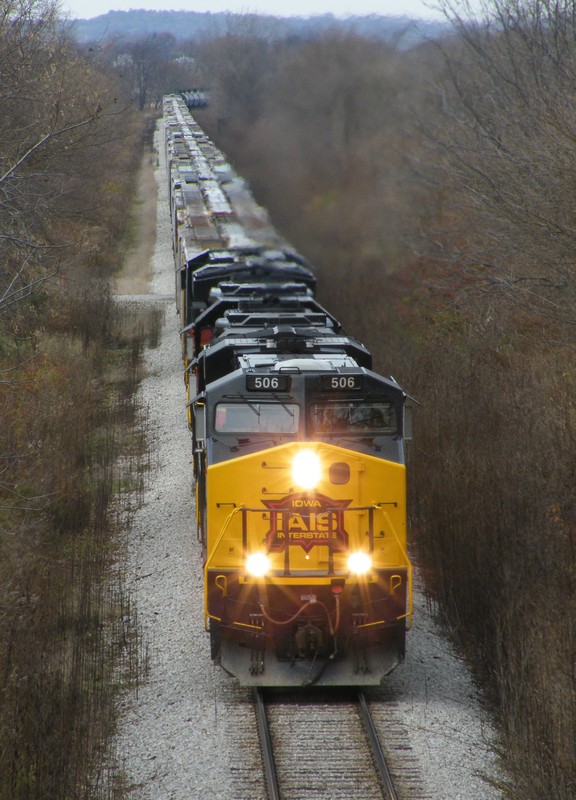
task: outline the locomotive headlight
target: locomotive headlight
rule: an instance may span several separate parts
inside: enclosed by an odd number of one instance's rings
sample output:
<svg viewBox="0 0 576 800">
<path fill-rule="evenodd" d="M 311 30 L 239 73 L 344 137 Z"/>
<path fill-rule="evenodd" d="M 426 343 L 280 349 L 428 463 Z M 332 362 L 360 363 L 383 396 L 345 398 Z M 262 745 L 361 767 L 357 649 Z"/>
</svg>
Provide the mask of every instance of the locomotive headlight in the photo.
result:
<svg viewBox="0 0 576 800">
<path fill-rule="evenodd" d="M 306 490 L 315 489 L 321 478 L 321 466 L 319 456 L 314 452 L 310 450 L 301 450 L 295 456 L 292 463 L 292 478 L 295 484 Z"/>
<path fill-rule="evenodd" d="M 348 568 L 350 572 L 356 575 L 366 575 L 372 568 L 372 558 L 368 553 L 361 551 L 350 553 L 348 560 Z"/>
<path fill-rule="evenodd" d="M 271 567 L 271 562 L 269 556 L 262 552 L 255 552 L 247 557 L 245 564 L 246 570 L 251 576 L 256 578 L 263 577 L 268 573 Z"/>
</svg>

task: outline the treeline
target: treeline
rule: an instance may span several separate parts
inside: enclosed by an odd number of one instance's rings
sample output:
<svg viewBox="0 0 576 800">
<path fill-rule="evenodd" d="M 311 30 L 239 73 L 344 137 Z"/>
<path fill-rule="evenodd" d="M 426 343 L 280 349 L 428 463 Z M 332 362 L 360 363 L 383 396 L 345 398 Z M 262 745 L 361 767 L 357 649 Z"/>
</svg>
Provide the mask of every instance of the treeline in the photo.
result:
<svg viewBox="0 0 576 800">
<path fill-rule="evenodd" d="M 62 30 L 52 0 L 0 0 L 0 711 L 0 799 L 5 800 L 112 797 L 111 783 L 103 767 L 114 719 L 114 686 L 137 670 L 134 633 L 129 623 L 129 603 L 119 574 L 113 579 L 115 551 L 110 535 L 111 505 L 120 483 L 137 488 L 143 444 L 122 434 L 122 421 L 133 424 L 136 411 L 132 395 L 142 341 L 126 333 L 111 300 L 107 281 L 121 261 L 134 180 L 142 150 L 142 122 L 128 110 L 128 97 L 112 69 L 92 62 Z M 116 467 L 120 452 L 123 456 L 121 481 Z"/>
<path fill-rule="evenodd" d="M 501 755 L 512 780 L 502 793 L 518 800 L 568 800 L 576 795 L 576 497 L 575 492 L 576 414 L 574 329 L 574 194 L 576 27 L 570 4 L 492 0 L 484 22 L 463 21 L 449 11 L 454 27 L 450 37 L 403 52 L 381 43 L 336 33 L 316 42 L 279 45 L 241 30 L 198 48 L 197 55 L 211 77 L 211 109 L 196 113 L 272 213 L 276 223 L 318 268 L 324 301 L 375 352 L 377 369 L 394 375 L 420 401 L 411 460 L 411 525 L 415 557 L 439 612 L 478 672 L 501 726 Z"/>
<path fill-rule="evenodd" d="M 181 42 L 215 38 L 226 34 L 231 22 L 236 23 L 240 16 L 226 12 L 199 12 L 191 11 L 131 9 L 127 11 L 111 11 L 90 19 L 75 19 L 70 22 L 70 28 L 76 38 L 82 43 L 99 43 L 112 39 L 128 41 L 142 40 L 153 35 L 169 34 Z M 303 39 L 316 39 L 332 31 L 349 32 L 353 30 L 356 34 L 388 41 L 400 42 L 403 48 L 437 34 L 446 26 L 441 22 L 415 21 L 406 16 L 386 16 L 382 15 L 354 16 L 342 19 L 330 14 L 283 17 L 243 14 L 241 19 L 251 18 L 252 23 L 257 24 L 271 38 L 282 40 L 298 38 Z"/>
</svg>

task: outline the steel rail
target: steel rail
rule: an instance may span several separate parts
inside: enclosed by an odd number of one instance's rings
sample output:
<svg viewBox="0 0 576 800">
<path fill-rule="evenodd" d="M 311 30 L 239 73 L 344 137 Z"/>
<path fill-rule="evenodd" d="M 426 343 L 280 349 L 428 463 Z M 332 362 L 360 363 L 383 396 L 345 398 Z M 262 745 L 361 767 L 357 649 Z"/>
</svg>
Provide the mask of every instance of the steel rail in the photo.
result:
<svg viewBox="0 0 576 800">
<path fill-rule="evenodd" d="M 376 767 L 379 773 L 384 791 L 386 800 L 400 800 L 394 786 L 390 772 L 387 765 L 385 756 L 369 709 L 363 692 L 359 691 L 357 696 L 360 715 L 366 731 L 372 751 Z"/>
<path fill-rule="evenodd" d="M 281 800 L 273 751 L 264 698 L 262 689 L 256 687 L 254 694 L 257 724 L 264 767 L 264 771 L 269 800 Z"/>
</svg>

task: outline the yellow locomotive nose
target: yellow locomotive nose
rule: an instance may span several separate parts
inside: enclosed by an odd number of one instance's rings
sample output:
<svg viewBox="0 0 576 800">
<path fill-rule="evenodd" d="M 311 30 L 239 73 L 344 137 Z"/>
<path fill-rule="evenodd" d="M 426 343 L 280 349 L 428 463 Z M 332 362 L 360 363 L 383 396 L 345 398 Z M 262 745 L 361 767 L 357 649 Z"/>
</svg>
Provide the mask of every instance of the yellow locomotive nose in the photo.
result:
<svg viewBox="0 0 576 800">
<path fill-rule="evenodd" d="M 310 490 L 316 488 L 322 477 L 322 472 L 320 458 L 313 450 L 300 450 L 294 457 L 292 464 L 292 479 L 296 485 L 305 490 Z"/>
</svg>

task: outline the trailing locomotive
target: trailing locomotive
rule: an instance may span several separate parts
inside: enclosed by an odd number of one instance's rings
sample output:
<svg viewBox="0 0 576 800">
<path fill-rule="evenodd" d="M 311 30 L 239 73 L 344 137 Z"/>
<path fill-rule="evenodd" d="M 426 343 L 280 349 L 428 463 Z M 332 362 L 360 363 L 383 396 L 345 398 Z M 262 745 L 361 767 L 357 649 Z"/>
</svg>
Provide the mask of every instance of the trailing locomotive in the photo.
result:
<svg viewBox="0 0 576 800">
<path fill-rule="evenodd" d="M 182 100 L 172 95 L 163 101 L 169 166 L 177 297 L 193 447 L 197 526 L 204 557 L 204 613 L 214 659 L 246 686 L 376 685 L 404 658 L 405 636 L 412 617 L 412 575 L 406 547 L 405 393 L 395 380 L 373 373 L 370 353 L 314 298 L 315 278 L 307 262 L 282 242 L 243 184 L 191 118 Z"/>
</svg>

